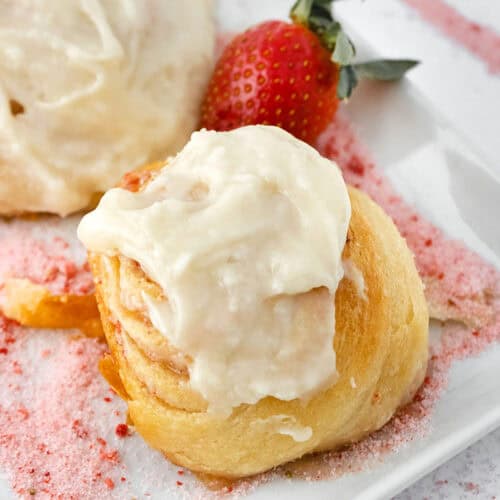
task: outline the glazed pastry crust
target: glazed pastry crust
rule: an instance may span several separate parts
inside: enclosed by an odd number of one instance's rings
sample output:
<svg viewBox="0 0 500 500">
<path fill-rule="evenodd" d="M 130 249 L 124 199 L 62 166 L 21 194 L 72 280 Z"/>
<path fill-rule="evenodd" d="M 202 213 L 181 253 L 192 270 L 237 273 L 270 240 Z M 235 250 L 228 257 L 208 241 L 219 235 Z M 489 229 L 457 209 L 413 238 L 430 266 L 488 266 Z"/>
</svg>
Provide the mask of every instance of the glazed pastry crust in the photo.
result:
<svg viewBox="0 0 500 500">
<path fill-rule="evenodd" d="M 89 259 L 96 282 L 96 294 L 106 337 L 111 350 L 112 362 L 106 364 L 108 377 L 122 394 L 126 394 L 130 417 L 138 431 L 151 446 L 162 451 L 172 462 L 198 472 L 228 478 L 235 478 L 256 474 L 309 453 L 337 448 L 355 441 L 384 425 L 399 407 L 410 401 L 425 376 L 428 352 L 428 313 L 421 282 L 408 247 L 390 219 L 373 201 L 356 189 L 349 188 L 352 216 L 343 258 L 351 260 L 364 277 L 366 299 L 362 297 L 355 283 L 346 278 L 341 281 L 335 297 L 336 329 L 334 344 L 337 360 L 338 380 L 306 402 L 300 400 L 282 401 L 269 397 L 253 405 L 241 405 L 226 419 L 206 412 L 207 402 L 189 387 L 189 359 L 179 352 L 153 327 L 146 314 L 140 291 L 159 297 L 163 296 L 159 287 L 148 279 L 137 264 L 122 256 L 112 257 L 91 253 Z M 311 428 L 312 434 L 308 440 L 299 443 L 290 436 L 278 433 L 275 423 L 278 416 L 292 422 L 295 429 Z M 125 178 L 125 187 L 136 191 L 150 180 L 159 166 L 155 165 L 144 172 L 134 173 Z M 314 305 L 324 297 L 324 290 L 309 291 L 310 318 L 314 318 Z"/>
</svg>

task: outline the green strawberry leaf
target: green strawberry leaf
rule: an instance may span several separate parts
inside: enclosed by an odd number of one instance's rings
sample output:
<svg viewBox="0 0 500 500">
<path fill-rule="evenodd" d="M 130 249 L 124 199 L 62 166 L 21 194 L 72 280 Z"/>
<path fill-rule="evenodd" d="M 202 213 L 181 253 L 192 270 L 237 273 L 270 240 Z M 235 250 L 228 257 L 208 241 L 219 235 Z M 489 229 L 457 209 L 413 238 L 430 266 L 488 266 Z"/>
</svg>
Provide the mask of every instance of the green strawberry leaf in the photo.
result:
<svg viewBox="0 0 500 500">
<path fill-rule="evenodd" d="M 338 85 L 337 86 L 337 97 L 342 100 L 349 98 L 353 90 L 356 86 L 358 82 L 358 77 L 355 70 L 350 64 L 346 66 L 341 66 L 340 68 Z"/>
<path fill-rule="evenodd" d="M 397 80 L 401 78 L 406 72 L 416 66 L 420 62 L 415 60 L 375 60 L 367 62 L 355 64 L 354 67 L 358 76 L 362 78 L 369 79 L 386 81 Z"/>
<path fill-rule="evenodd" d="M 336 40 L 335 46 L 332 55 L 332 60 L 342 66 L 350 65 L 355 55 L 355 48 L 353 44 L 344 31 L 340 29 L 337 35 Z"/>
<path fill-rule="evenodd" d="M 293 21 L 306 27 L 318 36 L 323 46 L 332 53 L 331 60 L 339 66 L 339 79 L 337 89 L 337 95 L 339 99 L 345 99 L 349 97 L 361 78 L 387 81 L 400 79 L 406 72 L 418 64 L 418 61 L 406 59 L 402 60 L 378 60 L 353 64 L 352 62 L 356 53 L 354 45 L 332 14 L 332 5 L 335 0 L 297 0 L 291 10 L 290 15 Z"/>
</svg>

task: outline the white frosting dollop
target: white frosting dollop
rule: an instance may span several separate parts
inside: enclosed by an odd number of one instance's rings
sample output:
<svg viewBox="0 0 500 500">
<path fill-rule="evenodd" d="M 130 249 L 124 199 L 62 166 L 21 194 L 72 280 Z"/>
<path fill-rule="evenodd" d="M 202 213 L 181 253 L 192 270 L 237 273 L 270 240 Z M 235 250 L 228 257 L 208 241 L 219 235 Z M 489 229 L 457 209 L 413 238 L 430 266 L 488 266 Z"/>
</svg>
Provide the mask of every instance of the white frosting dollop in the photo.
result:
<svg viewBox="0 0 500 500">
<path fill-rule="evenodd" d="M 96 210 L 84 217 L 78 229 L 78 236 L 89 250 L 113 255 L 118 252 L 139 262 L 146 274 L 161 286 L 167 299 L 161 302 L 143 293 L 152 324 L 173 344 L 191 358 L 190 384 L 208 400 L 210 410 L 225 413 L 243 403 L 254 403 L 267 396 L 288 400 L 307 397 L 334 381 L 336 372 L 333 346 L 334 328 L 334 294 L 343 275 L 341 258 L 350 218 L 350 200 L 339 169 L 315 150 L 281 129 L 263 126 L 248 126 L 226 133 L 203 131 L 194 133 L 185 148 L 138 194 L 115 188 L 105 194 Z"/>
<path fill-rule="evenodd" d="M 212 68 L 215 35 L 212 14 L 212 0 L 199 0 L 194 3 L 171 0 L 82 0 L 37 2 L 16 0 L 1 3 L 0 28 L 0 213 L 47 211 L 63 215 L 87 207 L 94 193 L 107 190 L 115 184 L 125 171 L 178 152 L 198 123 L 200 102 Z"/>
</svg>

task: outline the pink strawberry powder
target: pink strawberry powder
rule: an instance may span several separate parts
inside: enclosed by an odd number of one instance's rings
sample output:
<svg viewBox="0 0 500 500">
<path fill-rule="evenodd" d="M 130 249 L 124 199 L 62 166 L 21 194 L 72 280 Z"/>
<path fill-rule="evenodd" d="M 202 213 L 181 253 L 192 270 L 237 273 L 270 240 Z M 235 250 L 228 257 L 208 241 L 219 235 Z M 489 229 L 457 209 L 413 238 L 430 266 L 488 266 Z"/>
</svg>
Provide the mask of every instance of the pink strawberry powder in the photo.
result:
<svg viewBox="0 0 500 500">
<path fill-rule="evenodd" d="M 18 228 L 10 227 L 0 240 L 0 281 L 2 285 L 6 278 L 26 278 L 37 284 L 43 284 L 55 294 L 69 293 L 80 294 L 87 294 L 93 291 L 93 281 L 87 262 L 79 265 L 69 257 L 69 244 L 58 235 L 48 240 L 33 238 L 25 227 Z"/>
<path fill-rule="evenodd" d="M 9 351 L 0 362 L 0 371 L 2 382 L 0 412 L 0 462 L 10 477 L 13 490 L 21 497 L 52 498 L 104 498 L 109 492 L 111 482 L 121 475 L 119 454 L 102 439 L 95 421 L 97 414 L 96 407 L 104 395 L 109 396 L 109 391 L 97 372 L 96 361 L 104 350 L 104 345 L 90 339 L 71 336 L 66 333 L 40 334 L 38 345 L 48 344 L 52 348 L 37 355 L 27 350 L 34 345 L 28 337 L 36 334 L 0 316 L 0 345 Z"/>
<path fill-rule="evenodd" d="M 106 432 L 102 427 L 103 419 L 117 424 L 124 419 L 123 402 L 113 395 L 97 371 L 97 362 L 106 346 L 94 339 L 85 338 L 76 332 L 59 332 L 37 331 L 24 328 L 0 315 L 0 454 L 1 469 L 9 475 L 12 488 L 20 497 L 53 498 L 106 498 L 124 473 L 119 452 L 107 444 L 103 437 Z M 45 239 L 34 237 L 23 223 L 12 222 L 2 228 L 0 243 L 0 287 L 6 277 L 26 278 L 49 287 L 53 293 L 87 293 L 93 291 L 92 279 L 87 264 L 79 264 L 72 258 L 70 246 L 60 235 Z M 112 417 L 105 416 L 112 407 L 118 413 Z M 111 403 L 107 409 L 105 399 Z"/>
<path fill-rule="evenodd" d="M 20 498 L 61 499 L 94 499 L 150 497 L 149 487 L 168 498 L 175 491 L 192 495 L 200 495 L 198 483 L 188 474 L 187 484 L 178 480 L 177 469 L 172 469 L 162 455 L 150 449 L 126 422 L 126 405 L 109 387 L 97 370 L 98 361 L 107 348 L 103 342 L 84 337 L 76 331 L 53 331 L 24 328 L 0 315 L 0 473 L 5 474 L 15 494 Z M 0 290 L 6 277 L 26 278 L 48 287 L 55 293 L 83 293 L 94 290 L 83 250 L 75 240 L 76 221 L 48 219 L 43 217 L 35 222 L 20 220 L 7 222 L 0 220 Z"/>
<path fill-rule="evenodd" d="M 337 118 L 320 140 L 319 149 L 324 155 L 337 161 L 343 172 L 346 182 L 361 189 L 371 196 L 392 218 L 414 254 L 417 268 L 426 285 L 426 295 L 434 316 L 443 319 L 460 319 L 471 325 L 485 327 L 491 323 L 497 321 L 500 309 L 500 273 L 474 252 L 465 247 L 461 242 L 450 240 L 437 228 L 425 220 L 397 194 L 390 183 L 375 166 L 364 147 L 359 141 L 347 120 L 342 113 L 338 113 Z"/>
<path fill-rule="evenodd" d="M 432 24 L 447 36 L 459 43 L 486 63 L 489 69 L 492 73 L 496 73 L 500 72 L 500 35 L 491 28 L 471 21 L 466 18 L 444 0 L 402 0 L 408 5 L 417 10 L 421 17 Z"/>
</svg>

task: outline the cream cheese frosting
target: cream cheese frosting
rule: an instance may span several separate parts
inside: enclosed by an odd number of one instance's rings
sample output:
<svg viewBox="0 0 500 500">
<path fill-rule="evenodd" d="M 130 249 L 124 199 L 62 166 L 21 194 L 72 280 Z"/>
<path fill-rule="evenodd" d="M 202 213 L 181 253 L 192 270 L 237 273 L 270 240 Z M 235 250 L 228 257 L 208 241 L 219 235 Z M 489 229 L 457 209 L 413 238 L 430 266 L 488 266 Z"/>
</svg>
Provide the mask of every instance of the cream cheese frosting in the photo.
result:
<svg viewBox="0 0 500 500">
<path fill-rule="evenodd" d="M 84 217 L 78 229 L 78 236 L 89 250 L 110 255 L 121 254 L 138 262 L 148 277 L 161 286 L 166 299 L 161 301 L 142 293 L 152 323 L 172 344 L 192 360 L 189 369 L 190 384 L 209 402 L 209 410 L 226 414 L 242 403 L 252 404 L 269 395 L 284 400 L 309 397 L 335 380 L 334 323 L 334 294 L 344 273 L 341 258 L 350 218 L 350 204 L 347 190 L 338 167 L 310 147 L 277 127 L 249 126 L 229 132 L 200 131 L 193 134 L 188 144 L 142 191 L 134 193 L 118 188 L 107 191 L 96 209 Z"/>
<path fill-rule="evenodd" d="M 94 193 L 107 190 L 115 184 L 124 172 L 147 162 L 175 154 L 185 143 L 198 123 L 200 102 L 212 68 L 215 39 L 212 0 L 198 0 L 195 4 L 173 0 L 76 0 L 61 2 L 34 2 L 26 0 L 0 1 L 0 213 L 46 211 L 64 215 L 88 206 Z"/>
</svg>

